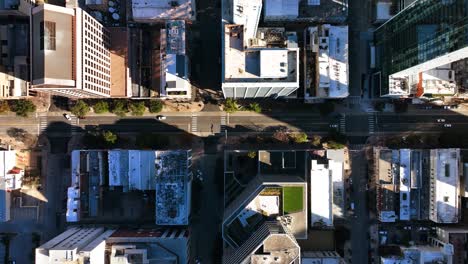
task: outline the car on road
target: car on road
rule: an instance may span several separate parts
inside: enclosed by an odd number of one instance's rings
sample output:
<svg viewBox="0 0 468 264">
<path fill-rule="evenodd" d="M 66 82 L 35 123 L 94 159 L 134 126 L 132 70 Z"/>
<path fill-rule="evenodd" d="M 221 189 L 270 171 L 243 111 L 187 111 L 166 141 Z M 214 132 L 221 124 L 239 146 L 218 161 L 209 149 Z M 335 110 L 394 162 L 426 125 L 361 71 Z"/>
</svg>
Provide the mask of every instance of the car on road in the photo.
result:
<svg viewBox="0 0 468 264">
<path fill-rule="evenodd" d="M 437 119 L 438 124 L 439 123 L 441 123 L 445 122 L 445 119 Z"/>
<path fill-rule="evenodd" d="M 457 109 L 458 107 L 458 105 L 446 105 L 445 104 L 444 109 Z"/>
<path fill-rule="evenodd" d="M 450 124 L 444 124 L 444 127 L 446 128 L 450 128 L 453 126 Z"/>
<path fill-rule="evenodd" d="M 338 124 L 330 124 L 330 128 L 334 128 L 337 129 L 338 128 Z"/>
<path fill-rule="evenodd" d="M 156 118 L 158 120 L 165 120 L 168 118 L 166 116 L 162 115 L 157 115 Z"/>
<path fill-rule="evenodd" d="M 68 120 L 70 121 L 71 120 L 71 116 L 70 115 L 65 113 L 63 116 Z"/>
</svg>

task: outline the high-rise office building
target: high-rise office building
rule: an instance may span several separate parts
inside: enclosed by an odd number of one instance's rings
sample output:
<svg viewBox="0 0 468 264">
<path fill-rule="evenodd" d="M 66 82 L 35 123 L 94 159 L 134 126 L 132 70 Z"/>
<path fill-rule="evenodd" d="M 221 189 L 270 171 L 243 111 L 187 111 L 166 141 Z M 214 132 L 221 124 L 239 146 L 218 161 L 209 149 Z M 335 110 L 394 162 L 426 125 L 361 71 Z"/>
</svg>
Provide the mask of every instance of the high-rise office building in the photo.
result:
<svg viewBox="0 0 468 264">
<path fill-rule="evenodd" d="M 376 88 L 380 90 L 380 96 L 407 97 L 418 97 L 436 95 L 456 95 L 459 91 L 458 86 L 455 82 L 454 73 L 451 63 L 468 57 L 468 4 L 468 0 L 417 0 L 407 6 L 375 31 L 374 37 L 376 66 L 378 70 L 376 74 Z"/>
<path fill-rule="evenodd" d="M 68 8 L 46 4 L 33 8 L 31 19 L 31 55 L 32 59 L 31 68 L 31 89 L 77 98 L 86 97 L 110 97 L 111 81 L 109 42 L 108 31 L 95 19 L 80 8 Z"/>
</svg>

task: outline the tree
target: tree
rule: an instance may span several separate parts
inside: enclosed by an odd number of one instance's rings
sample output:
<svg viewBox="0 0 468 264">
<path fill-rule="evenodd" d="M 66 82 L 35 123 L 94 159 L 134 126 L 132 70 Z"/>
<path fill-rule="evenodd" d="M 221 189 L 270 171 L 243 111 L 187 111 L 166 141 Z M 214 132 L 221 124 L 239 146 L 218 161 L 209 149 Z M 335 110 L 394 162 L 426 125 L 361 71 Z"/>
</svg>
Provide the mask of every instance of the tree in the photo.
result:
<svg viewBox="0 0 468 264">
<path fill-rule="evenodd" d="M 333 102 L 329 101 L 326 101 L 326 102 L 319 105 L 319 110 L 321 115 L 326 116 L 333 112 L 335 107 Z"/>
<path fill-rule="evenodd" d="M 255 103 L 250 103 L 248 108 L 249 110 L 250 111 L 258 113 L 261 113 L 262 112 L 262 108 L 261 107 L 258 103 L 254 102 Z"/>
<path fill-rule="evenodd" d="M 311 144 L 316 147 L 319 147 L 321 144 L 322 137 L 318 135 L 313 135 L 315 136 L 312 136 Z"/>
<path fill-rule="evenodd" d="M 94 112 L 97 114 L 101 114 L 104 113 L 109 112 L 109 104 L 105 101 L 100 101 L 93 105 Z"/>
<path fill-rule="evenodd" d="M 5 113 L 9 111 L 10 111 L 10 109 L 9 105 L 7 101 L 3 100 L 4 101 L 0 101 L 0 114 Z"/>
<path fill-rule="evenodd" d="M 128 111 L 127 102 L 123 100 L 115 100 L 113 104 L 112 110 L 113 111 L 111 112 L 120 117 L 124 117 Z"/>
<path fill-rule="evenodd" d="M 150 100 L 149 103 L 149 112 L 152 113 L 157 113 L 161 112 L 163 108 L 163 104 L 162 101 L 158 100 Z"/>
<path fill-rule="evenodd" d="M 225 103 L 224 107 L 224 111 L 228 113 L 233 113 L 239 110 L 240 108 L 238 104 L 237 105 L 237 101 L 231 98 L 228 98 Z"/>
<path fill-rule="evenodd" d="M 30 113 L 32 113 L 36 111 L 36 107 L 32 101 L 30 100 L 25 99 L 21 99 L 16 101 L 13 103 L 12 111 L 16 113 L 16 115 L 23 117 L 27 117 Z"/>
<path fill-rule="evenodd" d="M 377 111 L 381 112 L 383 111 L 385 106 L 385 102 L 379 101 L 377 102 L 375 102 L 374 105 L 374 109 Z"/>
<path fill-rule="evenodd" d="M 308 142 L 308 138 L 306 133 L 302 132 L 298 132 L 300 133 L 295 133 L 291 135 L 292 140 L 296 143 L 303 143 Z"/>
<path fill-rule="evenodd" d="M 135 102 L 131 102 L 129 107 L 132 114 L 132 115 L 137 116 L 142 116 L 144 113 L 146 109 L 145 105 L 143 101 L 137 102 L 133 101 Z"/>
<path fill-rule="evenodd" d="M 257 154 L 255 151 L 249 151 L 247 154 L 248 157 L 252 159 L 256 158 Z"/>
<path fill-rule="evenodd" d="M 327 147 L 330 149 L 341 149 L 345 147 L 345 145 L 341 143 L 337 142 L 333 140 L 331 140 L 327 142 Z"/>
<path fill-rule="evenodd" d="M 83 118 L 89 113 L 90 109 L 89 105 L 85 102 L 82 100 L 78 100 L 75 105 L 71 108 L 71 113 L 78 117 L 79 118 Z"/>
<path fill-rule="evenodd" d="M 394 103 L 394 108 L 396 113 L 402 113 L 407 111 L 408 107 L 408 105 L 406 101 L 403 101 L 399 100 Z"/>
<path fill-rule="evenodd" d="M 102 139 L 107 143 L 105 144 L 110 146 L 115 144 L 118 138 L 117 135 L 110 131 L 103 131 L 102 134 Z"/>
</svg>

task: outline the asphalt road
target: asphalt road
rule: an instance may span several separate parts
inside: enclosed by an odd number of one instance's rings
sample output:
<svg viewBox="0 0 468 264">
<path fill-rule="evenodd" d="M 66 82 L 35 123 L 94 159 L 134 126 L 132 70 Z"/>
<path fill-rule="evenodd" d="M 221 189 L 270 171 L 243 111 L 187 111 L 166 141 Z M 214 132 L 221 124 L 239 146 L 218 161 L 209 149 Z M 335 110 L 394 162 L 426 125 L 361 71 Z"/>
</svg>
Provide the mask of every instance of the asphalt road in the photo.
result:
<svg viewBox="0 0 468 264">
<path fill-rule="evenodd" d="M 354 203 L 354 210 L 352 218 L 350 218 L 351 228 L 351 239 L 352 263 L 368 263 L 368 256 L 369 240 L 367 234 L 368 234 L 369 218 L 366 198 L 367 170 L 367 162 L 363 151 L 352 151 L 350 155 L 351 160 L 352 172 L 351 176 L 352 182 L 351 202 Z"/>
<path fill-rule="evenodd" d="M 13 128 L 22 129 L 32 134 L 54 134 L 62 136 L 67 136 L 97 127 L 104 129 L 122 133 L 159 132 L 172 133 L 177 132 L 202 133 L 202 135 L 219 133 L 224 131 L 241 133 L 250 132 L 271 132 L 283 127 L 291 131 L 304 131 L 308 133 L 328 133 L 332 126 L 350 136 L 365 136 L 377 133 L 382 134 L 391 133 L 417 132 L 432 133 L 444 132 L 454 130 L 468 130 L 468 119 L 465 115 L 448 112 L 439 112 L 432 114 L 426 112 L 420 113 L 393 114 L 385 113 L 348 113 L 342 116 L 332 115 L 325 117 L 313 113 L 259 114 L 245 112 L 233 114 L 228 114 L 221 112 L 204 112 L 195 114 L 185 113 L 166 114 L 167 120 L 156 120 L 153 116 L 120 118 L 112 115 L 98 116 L 90 116 L 80 120 L 74 118 L 71 122 L 59 115 L 55 115 L 21 118 L 13 116 L 0 116 L 0 134 L 10 134 Z M 445 127 L 444 124 L 450 124 L 452 127 Z M 443 122 L 438 122 L 437 119 L 443 119 Z"/>
</svg>

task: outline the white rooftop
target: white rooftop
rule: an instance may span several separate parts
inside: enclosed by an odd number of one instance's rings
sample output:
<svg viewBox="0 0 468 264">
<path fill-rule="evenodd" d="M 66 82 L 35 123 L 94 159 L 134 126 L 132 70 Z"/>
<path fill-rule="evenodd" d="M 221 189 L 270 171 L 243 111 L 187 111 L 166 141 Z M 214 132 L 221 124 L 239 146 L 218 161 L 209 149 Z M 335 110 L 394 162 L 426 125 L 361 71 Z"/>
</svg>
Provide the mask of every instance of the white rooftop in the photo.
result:
<svg viewBox="0 0 468 264">
<path fill-rule="evenodd" d="M 410 220 L 410 183 L 411 179 L 410 175 L 411 157 L 411 149 L 400 149 L 400 181 L 399 185 L 400 195 L 400 220 Z"/>
<path fill-rule="evenodd" d="M 299 14 L 299 0 L 266 0 L 265 3 L 265 19 L 276 18 L 297 18 Z"/>
<path fill-rule="evenodd" d="M 232 18 L 231 22 L 234 24 L 243 25 L 245 30 L 245 36 L 246 40 L 250 39 L 255 37 L 262 9 L 262 0 L 233 0 L 232 14 Z"/>
<path fill-rule="evenodd" d="M 318 164 L 317 160 L 311 160 L 311 174 L 310 178 L 311 182 L 311 186 L 310 190 L 311 196 L 311 213 L 310 211 L 312 225 L 321 224 L 328 226 L 333 226 L 332 207 L 332 192 L 331 194 L 332 185 L 330 171 L 324 164 Z"/>
<path fill-rule="evenodd" d="M 137 21 L 140 20 L 152 20 L 175 19 L 191 19 L 193 11 L 192 6 L 192 0 L 173 0 L 175 1 L 167 0 L 132 0 L 132 11 L 133 19 Z"/>
<path fill-rule="evenodd" d="M 265 49 L 260 51 L 260 77 L 265 78 L 286 78 L 288 75 L 288 50 L 284 49 Z"/>
<path fill-rule="evenodd" d="M 459 149 L 435 149 L 431 151 L 431 159 L 433 159 L 435 163 L 435 193 L 432 198 L 432 203 L 435 204 L 437 215 L 430 220 L 440 223 L 458 223 L 458 210 L 459 206 L 458 199 L 458 190 L 460 182 L 460 177 L 458 168 L 460 157 Z"/>
<path fill-rule="evenodd" d="M 132 190 L 154 190 L 155 178 L 154 180 L 155 170 L 154 164 L 155 158 L 155 151 L 129 150 L 108 150 L 109 168 L 109 186 L 123 186 L 125 191 Z"/>
<path fill-rule="evenodd" d="M 318 49 L 318 63 L 317 63 L 319 78 L 319 86 L 317 89 L 317 97 L 341 98 L 349 96 L 349 76 L 348 53 L 348 26 L 332 26 L 328 24 L 325 24 L 319 27 L 309 27 L 308 30 L 311 38 L 317 38 L 311 42 L 313 51 Z"/>
</svg>

